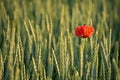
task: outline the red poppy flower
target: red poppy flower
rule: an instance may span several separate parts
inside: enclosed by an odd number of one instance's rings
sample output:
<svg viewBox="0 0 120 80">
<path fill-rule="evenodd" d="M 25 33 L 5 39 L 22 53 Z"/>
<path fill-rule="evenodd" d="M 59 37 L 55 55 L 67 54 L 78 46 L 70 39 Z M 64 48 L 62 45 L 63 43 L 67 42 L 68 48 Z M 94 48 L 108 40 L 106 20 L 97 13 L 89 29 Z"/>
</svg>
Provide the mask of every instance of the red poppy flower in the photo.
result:
<svg viewBox="0 0 120 80">
<path fill-rule="evenodd" d="M 75 35 L 79 37 L 87 38 L 91 37 L 94 31 L 94 27 L 85 25 L 81 26 L 77 26 L 75 30 Z"/>
</svg>

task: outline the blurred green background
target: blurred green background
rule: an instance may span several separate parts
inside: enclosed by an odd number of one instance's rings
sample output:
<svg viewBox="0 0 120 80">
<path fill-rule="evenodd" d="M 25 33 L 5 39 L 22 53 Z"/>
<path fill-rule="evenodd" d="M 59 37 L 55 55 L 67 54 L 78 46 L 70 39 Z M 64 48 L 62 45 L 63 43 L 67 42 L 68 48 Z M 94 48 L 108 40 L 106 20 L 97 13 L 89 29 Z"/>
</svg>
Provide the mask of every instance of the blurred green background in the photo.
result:
<svg viewBox="0 0 120 80">
<path fill-rule="evenodd" d="M 0 0 L 0 79 L 3 80 L 46 80 L 44 79 L 51 80 L 81 80 L 119 80 L 120 78 L 118 75 L 120 74 L 120 0 Z M 79 25 L 84 25 L 82 24 L 92 25 L 95 29 L 94 36 L 88 39 L 79 38 L 75 36 L 75 27 Z"/>
</svg>

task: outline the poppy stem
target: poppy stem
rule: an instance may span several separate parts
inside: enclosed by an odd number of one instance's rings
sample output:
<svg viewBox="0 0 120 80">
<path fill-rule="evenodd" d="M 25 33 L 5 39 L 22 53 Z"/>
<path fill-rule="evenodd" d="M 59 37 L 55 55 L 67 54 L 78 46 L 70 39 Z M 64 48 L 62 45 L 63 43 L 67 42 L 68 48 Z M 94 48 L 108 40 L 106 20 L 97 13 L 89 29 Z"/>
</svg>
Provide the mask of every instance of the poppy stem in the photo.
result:
<svg viewBox="0 0 120 80">
<path fill-rule="evenodd" d="M 81 43 L 81 39 L 79 37 L 78 40 L 79 46 Z"/>
</svg>

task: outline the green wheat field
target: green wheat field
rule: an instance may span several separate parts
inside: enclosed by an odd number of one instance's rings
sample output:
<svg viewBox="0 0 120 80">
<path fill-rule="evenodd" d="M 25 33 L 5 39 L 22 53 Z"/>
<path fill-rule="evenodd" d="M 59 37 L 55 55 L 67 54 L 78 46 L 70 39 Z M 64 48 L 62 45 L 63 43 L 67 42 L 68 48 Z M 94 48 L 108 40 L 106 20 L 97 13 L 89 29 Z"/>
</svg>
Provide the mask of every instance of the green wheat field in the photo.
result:
<svg viewBox="0 0 120 80">
<path fill-rule="evenodd" d="M 0 0 L 0 80 L 120 80 L 120 0 Z M 82 24 L 90 25 L 94 27 L 95 31 L 92 37 L 88 38 L 75 37 L 75 30 L 76 26 L 84 25 Z"/>
</svg>

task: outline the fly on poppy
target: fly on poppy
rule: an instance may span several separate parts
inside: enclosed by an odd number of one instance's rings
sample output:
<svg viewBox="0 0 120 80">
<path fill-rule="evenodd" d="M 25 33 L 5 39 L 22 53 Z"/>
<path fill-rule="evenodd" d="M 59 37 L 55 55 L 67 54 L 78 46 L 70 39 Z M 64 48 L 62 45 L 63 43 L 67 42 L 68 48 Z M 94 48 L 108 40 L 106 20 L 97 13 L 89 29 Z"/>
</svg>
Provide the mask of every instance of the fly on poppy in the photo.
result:
<svg viewBox="0 0 120 80">
<path fill-rule="evenodd" d="M 75 35 L 78 37 L 88 38 L 92 36 L 94 32 L 94 27 L 85 25 L 81 25 L 83 26 L 77 26 L 75 30 Z"/>
</svg>

